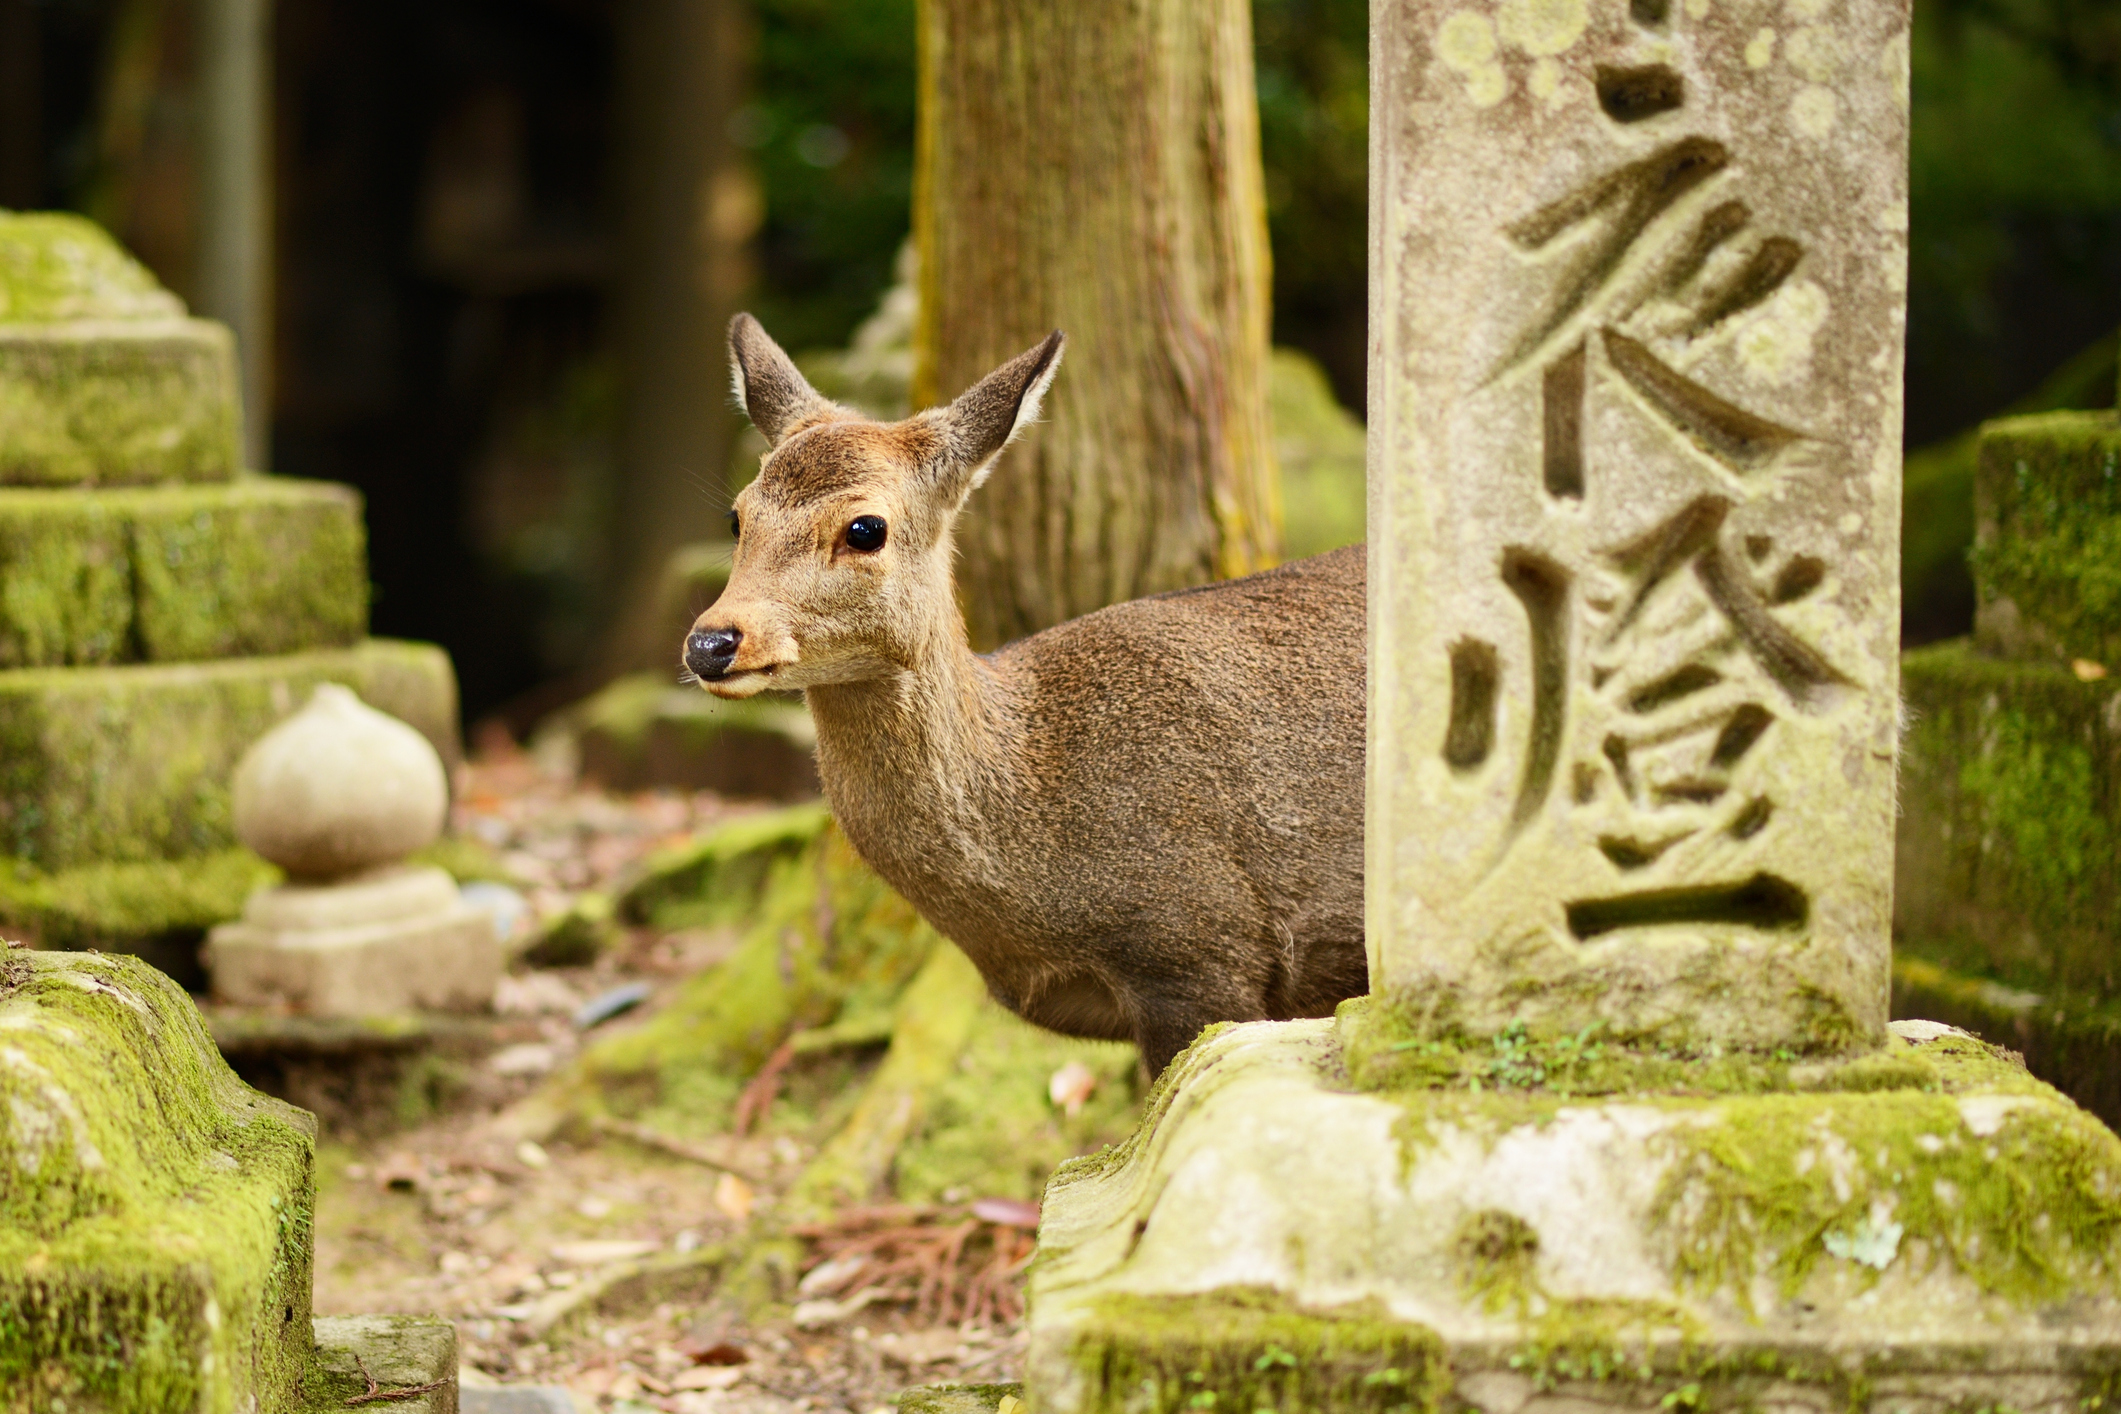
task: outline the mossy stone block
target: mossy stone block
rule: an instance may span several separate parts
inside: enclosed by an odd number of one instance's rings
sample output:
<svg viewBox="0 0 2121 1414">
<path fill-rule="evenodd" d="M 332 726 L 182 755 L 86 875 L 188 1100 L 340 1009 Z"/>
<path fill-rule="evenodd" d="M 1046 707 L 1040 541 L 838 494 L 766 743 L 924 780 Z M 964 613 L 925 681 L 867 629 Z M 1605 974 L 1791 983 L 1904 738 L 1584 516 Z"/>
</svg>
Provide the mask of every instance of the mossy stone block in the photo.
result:
<svg viewBox="0 0 2121 1414">
<path fill-rule="evenodd" d="M 94 223 L 67 213 L 0 213 L 0 485 L 130 484 L 226 480 L 240 468 L 240 408 L 232 335 L 220 324 L 185 317 L 184 305 Z"/>
<path fill-rule="evenodd" d="M 229 782 L 237 759 L 265 730 L 306 701 L 313 687 L 324 682 L 343 683 L 370 705 L 406 721 L 428 737 L 449 765 L 459 759 L 456 684 L 447 654 L 432 645 L 370 639 L 352 648 L 214 662 L 0 672 L 0 850 L 49 872 L 96 862 L 179 858 L 233 846 Z"/>
<path fill-rule="evenodd" d="M 246 849 L 233 848 L 183 859 L 93 863 L 47 875 L 21 860 L 0 859 L 0 935 L 43 948 L 75 950 L 92 948 L 141 956 L 189 990 L 204 991 L 206 978 L 199 961 L 199 946 L 211 926 L 238 917 L 252 891 L 281 881 L 281 871 Z"/>
<path fill-rule="evenodd" d="M 367 629 L 368 590 L 360 497 L 346 486 L 279 478 L 250 477 L 215 485 L 103 490 L 0 490 L 0 668 L 74 666 L 141 661 L 180 661 L 287 653 L 355 644 Z"/>
<path fill-rule="evenodd" d="M 1976 638 L 1983 650 L 2015 657 L 2082 659 L 2121 668 L 2121 411 L 2051 413 L 1993 421 L 1982 428 L 1976 476 L 1976 534 L 1972 560 L 1977 591 Z"/>
<path fill-rule="evenodd" d="M 315 1318 L 316 1374 L 309 1391 L 313 1410 L 342 1410 L 358 1399 L 384 1404 L 402 1414 L 458 1414 L 458 1345 L 454 1323 L 439 1316 L 397 1315 L 364 1315 Z"/>
<path fill-rule="evenodd" d="M 1895 899 L 1895 935 L 1945 964 L 2039 991 L 2058 986 L 2101 998 L 2121 994 L 2121 951 L 2114 946 L 2116 918 L 2121 916 L 2121 680 L 2083 681 L 2061 664 L 1991 658 L 1958 641 L 1905 654 L 1901 682 L 1912 720 L 1901 751 Z"/>
<path fill-rule="evenodd" d="M 132 321 L 98 320 L 46 325 L 0 325 L 0 485 L 125 485 L 228 480 L 240 468 L 240 415 L 232 338 L 225 326 L 195 318 Z"/>
<path fill-rule="evenodd" d="M 714 790 L 726 795 L 791 801 L 813 798 L 820 792 L 815 763 L 815 728 L 802 702 L 768 697 L 726 702 L 694 687 L 678 686 L 667 672 L 626 674 L 566 713 L 553 727 L 575 735 L 582 773 L 612 791 L 662 787 Z"/>
<path fill-rule="evenodd" d="M 1949 1027 L 1895 1022 L 1881 1059 L 1923 1074 L 1921 1084 L 1876 1090 L 1865 1075 L 1837 1088 L 1714 1095 L 1666 1085 L 1586 1098 L 1532 1076 L 1351 1091 L 1336 1022 L 1301 1021 L 1212 1028 L 1165 1071 L 1137 1133 L 1122 1146 L 1064 1164 L 1046 1189 L 1030 1286 L 1026 1386 L 1039 1414 L 1183 1414 L 1187 1411 L 1328 1410 L 1400 1414 L 1799 1409 L 1856 1413 L 2005 1407 L 2061 1413 L 2108 1407 L 2121 1366 L 2121 1139 L 1998 1050 Z"/>
<path fill-rule="evenodd" d="M 2021 1053 L 2029 1070 L 2113 1127 L 2121 1125 L 2121 1004 L 2066 991 L 2034 992 L 2005 986 L 1991 978 L 1959 972 L 1921 956 L 1922 940 L 1908 939 L 1896 954 L 1893 975 L 1893 1010 L 1895 1017 L 1920 1017 L 1948 1023 Z"/>
<path fill-rule="evenodd" d="M 307 1114 L 249 1089 L 224 1064 L 185 993 L 148 965 L 122 956 L 0 951 L 0 1100 L 12 1117 L 0 1130 L 0 1408 L 17 1411 L 106 1411 L 111 1414 L 291 1414 L 308 1406 L 304 1388 L 314 1364 L 310 1310 L 314 1122 Z"/>
</svg>

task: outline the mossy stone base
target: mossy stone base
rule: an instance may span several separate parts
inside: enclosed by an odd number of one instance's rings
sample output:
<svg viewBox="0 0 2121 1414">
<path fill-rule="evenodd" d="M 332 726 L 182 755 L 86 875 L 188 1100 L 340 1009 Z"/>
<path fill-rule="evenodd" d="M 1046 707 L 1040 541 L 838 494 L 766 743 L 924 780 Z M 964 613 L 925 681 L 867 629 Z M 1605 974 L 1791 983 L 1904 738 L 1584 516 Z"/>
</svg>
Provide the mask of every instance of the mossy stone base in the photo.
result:
<svg viewBox="0 0 2121 1414">
<path fill-rule="evenodd" d="M 206 659 L 287 653 L 356 644 L 367 629 L 368 591 L 360 497 L 348 487 L 280 478 L 250 477 L 220 485 L 116 490 L 0 491 L 0 669 Z"/>
<path fill-rule="evenodd" d="M 1910 652 L 1903 659 L 1902 686 L 1913 720 L 1900 756 L 1901 807 L 1896 856 L 1895 932 L 1934 961 L 2036 990 L 2063 988 L 2101 998 L 2121 992 L 2121 952 L 2114 947 L 2115 921 L 2121 914 L 2121 678 L 2085 683 L 2062 665 L 2005 660 L 1978 654 L 1962 641 Z"/>
<path fill-rule="evenodd" d="M 0 486 L 131 485 L 229 480 L 240 469 L 240 417 L 233 340 L 227 327 L 203 319 L 167 318 L 144 320 L 86 320 L 48 324 L 0 324 Z"/>
<path fill-rule="evenodd" d="M 90 864 L 48 875 L 21 861 L 0 859 L 0 935 L 32 946 L 58 950 L 94 949 L 127 953 L 143 958 L 191 992 L 204 991 L 206 981 L 198 951 L 209 927 L 238 915 L 254 890 L 280 881 L 281 871 L 243 848 L 232 848 L 186 859 Z"/>
<path fill-rule="evenodd" d="M 731 703 L 694 688 L 677 686 L 666 673 L 643 673 L 623 677 L 568 713 L 564 728 L 576 734 L 582 774 L 615 791 L 667 787 L 714 790 L 730 796 L 793 800 L 815 797 L 820 792 L 814 759 L 815 731 L 806 709 L 798 702 L 764 698 Z"/>
<path fill-rule="evenodd" d="M 314 686 L 327 681 L 345 684 L 369 704 L 410 723 L 434 743 L 447 764 L 459 759 L 456 686 L 448 656 L 433 645 L 373 639 L 349 649 L 193 664 L 67 669 L 24 669 L 0 672 L 0 850 L 49 873 L 95 862 L 131 862 L 211 852 L 233 846 L 229 781 L 240 754 L 274 723 L 306 701 Z"/>
<path fill-rule="evenodd" d="M 911 1387 L 902 1391 L 895 1402 L 899 1414 L 996 1414 L 1005 1399 L 1023 1400 L 1024 1389 L 1020 1383 L 953 1383 Z"/>
<path fill-rule="evenodd" d="M 1984 650 L 2010 656 L 2060 660 L 2082 658 L 2121 668 L 2121 412 L 2053 412 L 1994 421 L 1981 430 L 1976 477 L 1976 538 L 1972 558 L 1977 592 L 1976 636 Z"/>
<path fill-rule="evenodd" d="M 1900 1086 L 1722 1095 L 1647 1089 L 1587 1100 L 1532 1079 L 1500 1086 L 1470 1078 L 1369 1092 L 1351 1089 L 1334 1022 L 1307 1021 L 1212 1028 L 1165 1073 L 1139 1131 L 1120 1148 L 1064 1165 L 1047 1189 L 1031 1289 L 1027 1386 L 1038 1414 L 1329 1409 L 1522 1411 L 1527 1409 L 1884 1411 L 1988 1407 L 2066 1414 L 2107 1406 L 2121 1370 L 2121 1140 L 1999 1052 L 1947 1027 L 1899 1022 L 1886 1051 Z"/>
<path fill-rule="evenodd" d="M 137 960 L 124 957 L 0 950 L 0 1104 L 12 1117 L 0 1130 L 0 1407 L 12 1411 L 195 1411 L 199 1414 L 291 1414 L 308 1406 L 303 1387 L 312 1367 L 310 1299 L 314 1129 L 309 1116 L 242 1086 L 218 1055 L 189 999 L 169 980 Z"/>
</svg>

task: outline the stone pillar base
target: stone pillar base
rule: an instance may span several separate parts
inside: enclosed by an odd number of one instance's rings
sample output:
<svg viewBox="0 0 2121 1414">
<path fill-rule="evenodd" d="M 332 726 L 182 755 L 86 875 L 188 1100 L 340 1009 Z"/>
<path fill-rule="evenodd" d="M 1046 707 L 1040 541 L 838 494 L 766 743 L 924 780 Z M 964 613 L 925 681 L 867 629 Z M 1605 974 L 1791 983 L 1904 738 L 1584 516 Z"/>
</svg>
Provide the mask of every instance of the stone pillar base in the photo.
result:
<svg viewBox="0 0 2121 1414">
<path fill-rule="evenodd" d="M 2121 1141 L 2002 1052 L 1936 1023 L 1898 1022 L 1887 1052 L 1842 1065 L 1705 1057 L 1686 1067 L 1686 1094 L 1644 1083 L 1675 1061 L 1575 1037 L 1547 1043 L 1515 1033 L 1458 1049 L 1437 1040 L 1382 1041 L 1360 1001 L 1335 1021 L 1248 1024 L 1213 1031 L 1173 1064 L 1128 1143 L 1063 1167 L 1048 1188 L 1032 1285 L 1027 1386 L 1037 1414 L 1353 1409 L 1543 1414 L 1761 1409 L 1912 1414 L 1983 1407 L 2065 1414 L 2111 1406 L 2121 1386 Z M 1357 1089 L 1340 1041 L 1348 1033 L 1356 1066 L 1380 1088 Z"/>
<path fill-rule="evenodd" d="M 489 1007 L 504 961 L 490 915 L 463 904 L 451 877 L 436 868 L 393 867 L 329 885 L 291 883 L 258 892 L 247 904 L 242 920 L 213 928 L 207 943 L 207 962 L 217 999 L 234 1005 L 285 1006 L 317 1016 L 365 1016 L 412 1010 L 477 1011 Z"/>
</svg>

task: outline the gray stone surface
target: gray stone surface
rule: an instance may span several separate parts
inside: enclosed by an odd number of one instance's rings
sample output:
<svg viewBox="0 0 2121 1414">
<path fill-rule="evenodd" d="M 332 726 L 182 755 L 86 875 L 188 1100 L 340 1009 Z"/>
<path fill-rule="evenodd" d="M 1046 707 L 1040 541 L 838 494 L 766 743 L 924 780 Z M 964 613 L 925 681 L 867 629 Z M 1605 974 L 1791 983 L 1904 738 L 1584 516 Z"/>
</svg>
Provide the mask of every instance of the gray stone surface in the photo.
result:
<svg viewBox="0 0 2121 1414">
<path fill-rule="evenodd" d="M 582 1414 L 569 1389 L 557 1386 L 511 1386 L 489 1387 L 461 1386 L 458 1395 L 459 1414 Z"/>
<path fill-rule="evenodd" d="M 314 688 L 307 704 L 259 738 L 237 764 L 232 787 L 234 829 L 240 842 L 297 878 L 327 880 L 400 860 L 438 839 L 448 810 L 449 788 L 443 765 L 433 746 L 414 728 L 365 704 L 355 692 L 338 683 L 325 683 Z"/>
<path fill-rule="evenodd" d="M 395 866 L 329 884 L 287 883 L 252 896 L 241 920 L 214 927 L 206 944 L 206 962 L 217 1001 L 240 1006 L 283 1006 L 316 1017 L 361 1017 L 422 1010 L 479 1011 L 489 1008 L 504 962 L 491 914 L 465 904 L 451 878 L 439 869 Z"/>
<path fill-rule="evenodd" d="M 1902 348 L 1907 224 L 1908 8 L 1901 0 L 1503 0 L 1384 4 L 1373 28 L 1375 199 L 1372 206 L 1370 920 L 1373 981 L 1416 997 L 1436 1024 L 1492 1033 L 1511 1019 L 1571 1029 L 1593 1021 L 1678 1043 L 1841 1049 L 1877 1045 L 1886 1017 L 1892 833 Z"/>
</svg>

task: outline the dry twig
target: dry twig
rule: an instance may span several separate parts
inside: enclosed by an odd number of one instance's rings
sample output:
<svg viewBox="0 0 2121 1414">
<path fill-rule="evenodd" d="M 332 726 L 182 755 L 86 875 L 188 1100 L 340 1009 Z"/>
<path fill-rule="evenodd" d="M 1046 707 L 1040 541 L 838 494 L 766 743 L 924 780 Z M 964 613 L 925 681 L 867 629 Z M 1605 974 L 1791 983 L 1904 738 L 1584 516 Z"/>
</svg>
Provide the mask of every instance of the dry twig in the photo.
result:
<svg viewBox="0 0 2121 1414">
<path fill-rule="evenodd" d="M 767 1180 L 754 1169 L 695 1144 L 660 1132 L 647 1126 L 609 1116 L 598 1116 L 593 1123 L 599 1132 L 612 1134 L 653 1149 L 737 1176 L 755 1185 L 763 1185 Z"/>
<path fill-rule="evenodd" d="M 386 1391 L 382 1390 L 373 1375 L 369 1373 L 359 1355 L 355 1354 L 354 1358 L 357 1369 L 368 1386 L 364 1393 L 349 1398 L 344 1402 L 349 1406 L 378 1402 L 401 1402 L 416 1398 L 444 1387 L 453 1382 L 448 1377 L 423 1384 Z"/>
</svg>

